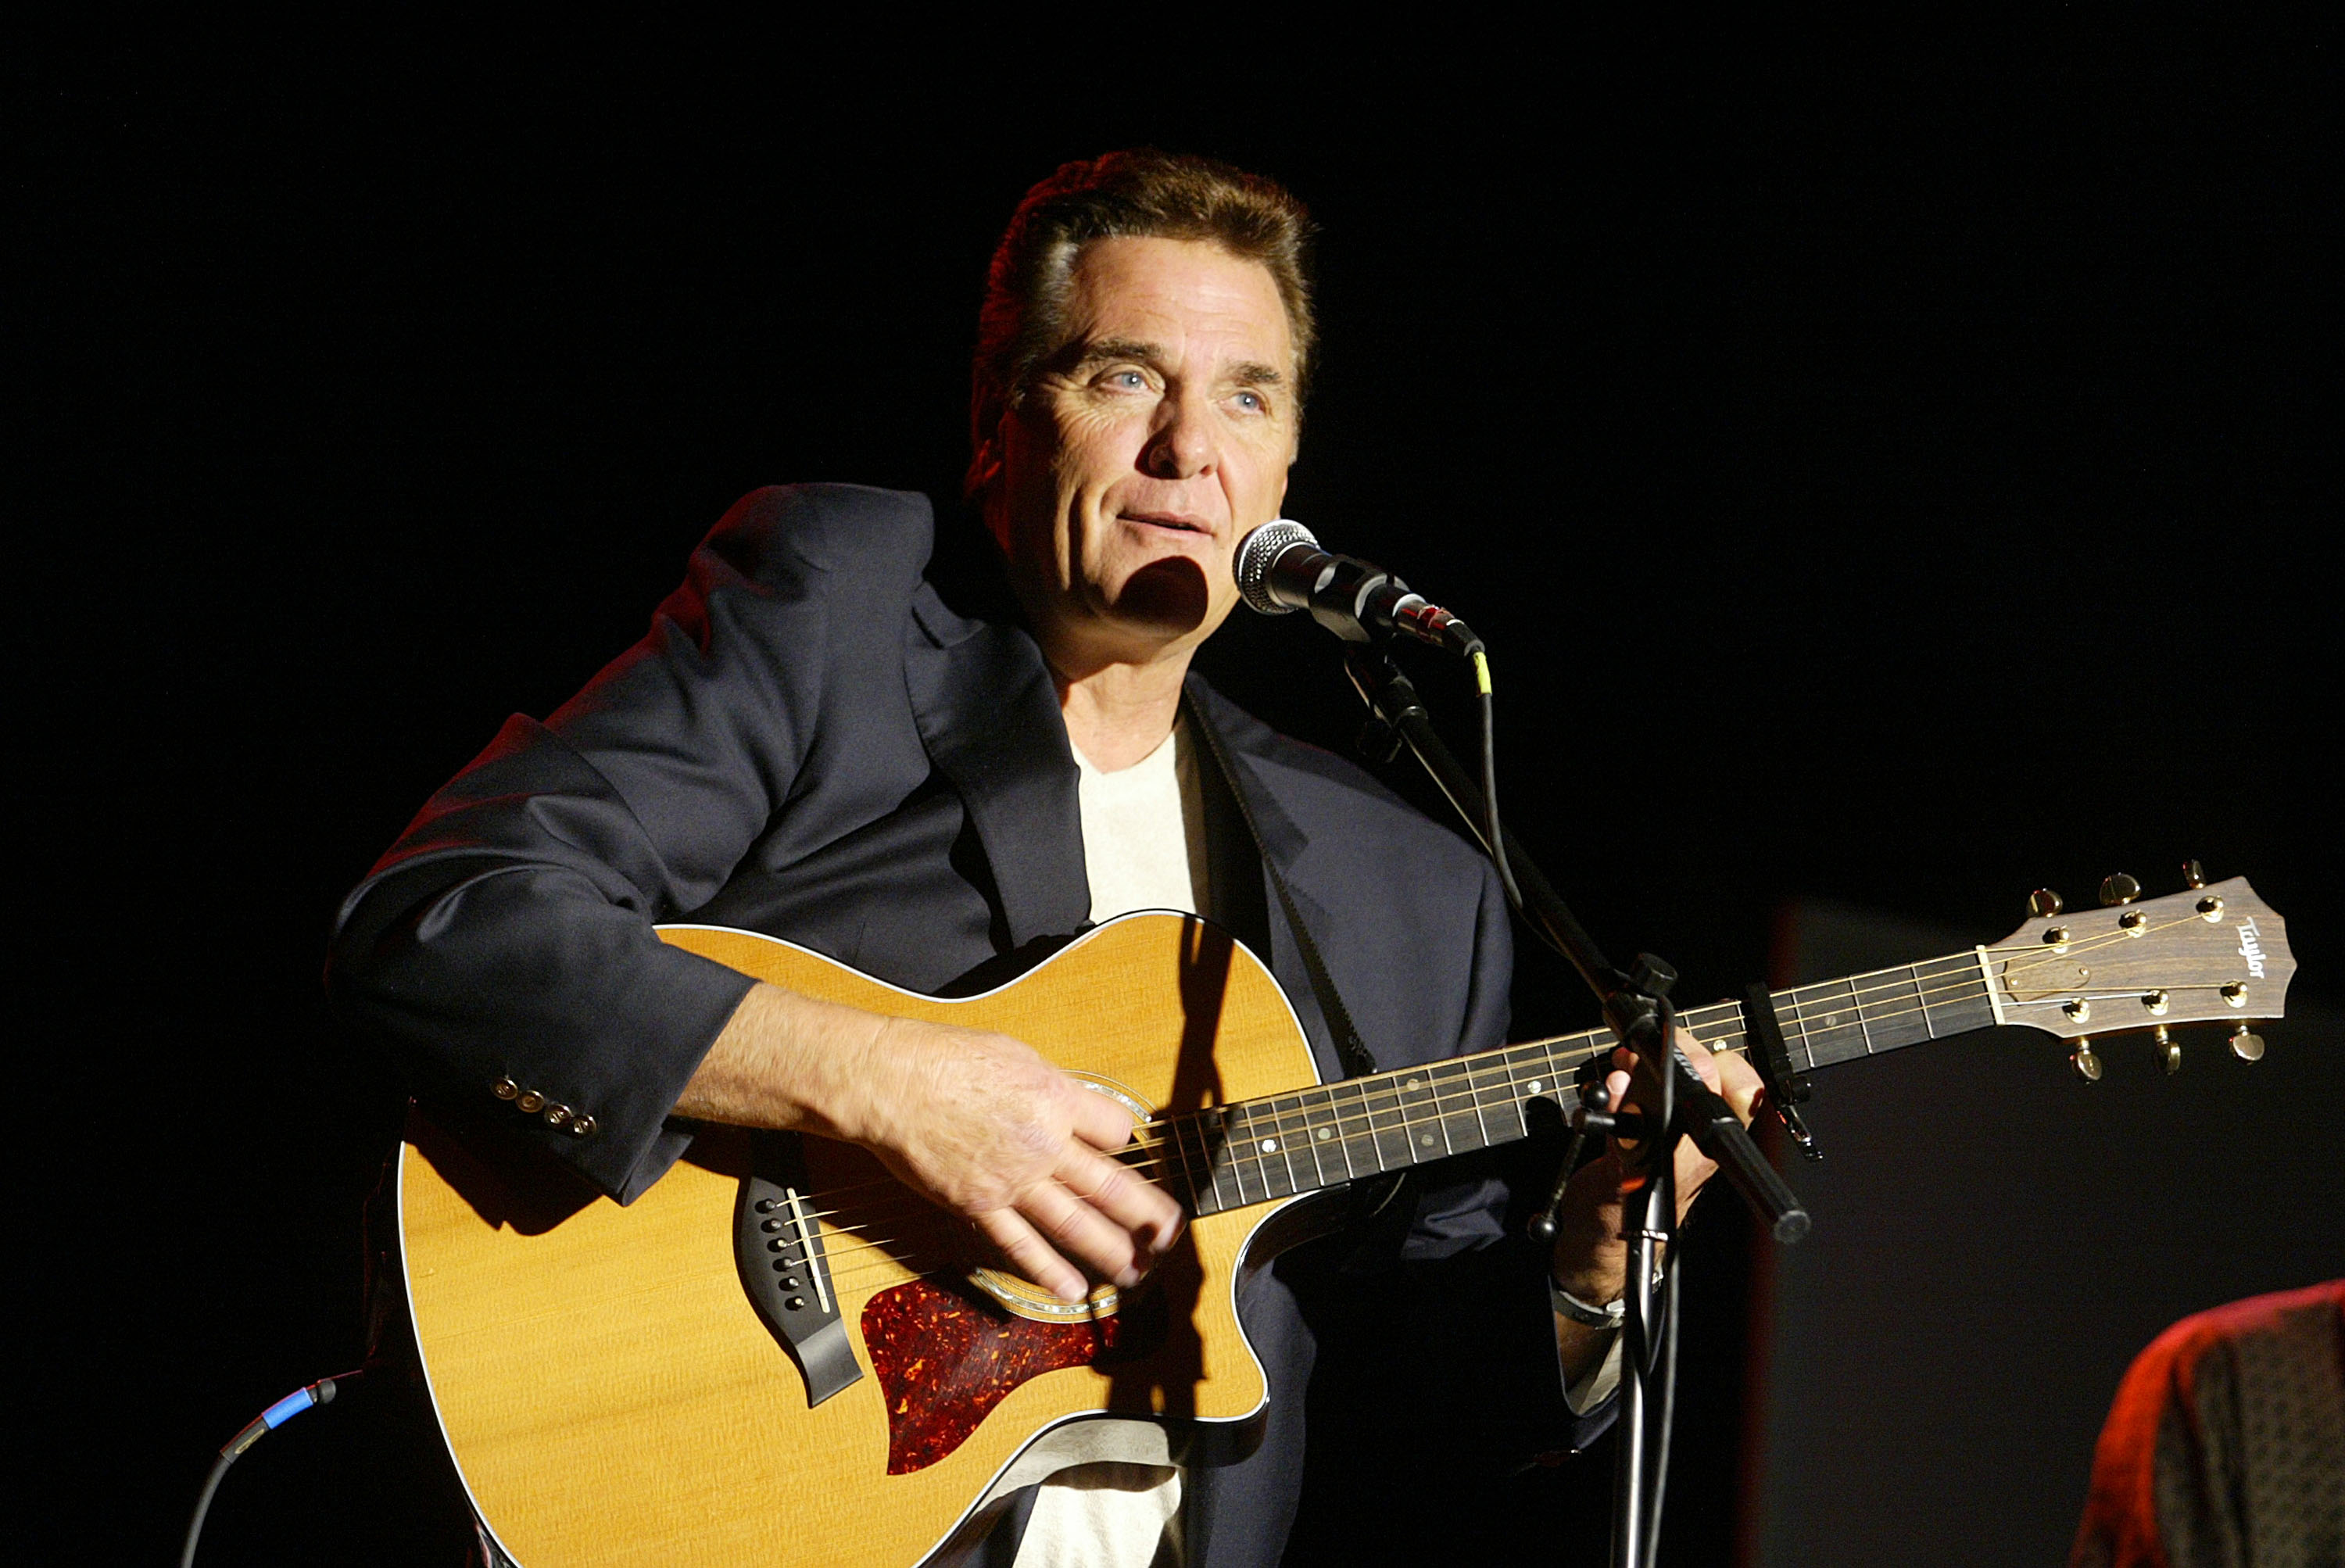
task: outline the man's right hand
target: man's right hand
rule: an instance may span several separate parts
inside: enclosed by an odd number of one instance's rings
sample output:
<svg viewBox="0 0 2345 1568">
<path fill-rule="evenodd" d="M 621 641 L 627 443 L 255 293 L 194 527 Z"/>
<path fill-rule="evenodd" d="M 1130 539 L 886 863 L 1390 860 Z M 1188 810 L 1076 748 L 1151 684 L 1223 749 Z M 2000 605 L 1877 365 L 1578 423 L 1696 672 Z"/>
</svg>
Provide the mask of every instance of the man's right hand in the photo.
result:
<svg viewBox="0 0 2345 1568">
<path fill-rule="evenodd" d="M 1021 1274 L 1072 1302 L 1087 1293 L 1083 1273 L 1126 1287 L 1177 1237 L 1183 1217 L 1171 1196 L 1108 1156 L 1131 1139 L 1130 1115 L 1009 1036 L 870 1013 L 762 983 L 751 990 L 677 1102 L 678 1114 L 709 1120 L 793 1129 L 853 1142 L 868 1148 L 915 1191 L 971 1221 Z"/>
</svg>

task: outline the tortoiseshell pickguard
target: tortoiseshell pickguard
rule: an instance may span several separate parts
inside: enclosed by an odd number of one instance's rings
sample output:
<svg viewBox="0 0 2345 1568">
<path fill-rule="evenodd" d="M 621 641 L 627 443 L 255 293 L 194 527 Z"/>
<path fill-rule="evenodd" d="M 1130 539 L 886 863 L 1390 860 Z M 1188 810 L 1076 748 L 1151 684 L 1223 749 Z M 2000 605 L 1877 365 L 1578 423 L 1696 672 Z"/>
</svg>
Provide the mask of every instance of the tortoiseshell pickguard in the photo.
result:
<svg viewBox="0 0 2345 1568">
<path fill-rule="evenodd" d="M 890 1476 L 915 1472 L 950 1455 L 1003 1399 L 1024 1382 L 1051 1371 L 1100 1362 L 1131 1335 L 1123 1313 L 1062 1323 L 1044 1323 L 1010 1315 L 979 1298 L 918 1278 L 878 1293 L 868 1300 L 860 1315 L 865 1344 L 888 1403 Z"/>
</svg>

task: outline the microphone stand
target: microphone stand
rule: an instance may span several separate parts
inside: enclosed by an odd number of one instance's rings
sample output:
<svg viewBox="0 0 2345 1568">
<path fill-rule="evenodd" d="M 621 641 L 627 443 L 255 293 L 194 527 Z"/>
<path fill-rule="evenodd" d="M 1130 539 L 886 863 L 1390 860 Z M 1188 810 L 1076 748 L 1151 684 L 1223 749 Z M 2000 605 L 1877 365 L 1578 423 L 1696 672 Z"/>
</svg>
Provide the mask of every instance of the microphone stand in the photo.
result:
<svg viewBox="0 0 2345 1568">
<path fill-rule="evenodd" d="M 1809 1216 L 1722 1098 L 1711 1090 L 1671 1041 L 1675 1014 L 1667 997 L 1677 973 L 1659 958 L 1640 953 L 1627 972 L 1611 965 L 1551 884 L 1486 804 L 1491 797 L 1472 779 L 1436 734 L 1414 687 L 1381 644 L 1346 637 L 1346 672 L 1373 716 L 1363 743 L 1387 761 L 1406 744 L 1502 869 L 1510 902 L 1532 932 L 1571 963 L 1599 1001 L 1606 1022 L 1622 1044 L 1637 1054 L 1649 1104 L 1622 1190 L 1622 1228 L 1629 1251 L 1624 1320 L 1626 1363 L 1615 1495 L 1613 1559 L 1616 1568 L 1649 1568 L 1656 1557 L 1673 1403 L 1678 1321 L 1677 1276 L 1662 1260 L 1675 1229 L 1674 1149 L 1680 1136 L 1690 1136 L 1722 1169 L 1779 1241 L 1797 1241 L 1809 1228 Z M 1531 1223 L 1534 1238 L 1551 1241 L 1563 1193 L 1586 1132 L 1624 1130 L 1603 1102 L 1600 1084 L 1572 1113 L 1573 1141 L 1546 1210 Z"/>
</svg>

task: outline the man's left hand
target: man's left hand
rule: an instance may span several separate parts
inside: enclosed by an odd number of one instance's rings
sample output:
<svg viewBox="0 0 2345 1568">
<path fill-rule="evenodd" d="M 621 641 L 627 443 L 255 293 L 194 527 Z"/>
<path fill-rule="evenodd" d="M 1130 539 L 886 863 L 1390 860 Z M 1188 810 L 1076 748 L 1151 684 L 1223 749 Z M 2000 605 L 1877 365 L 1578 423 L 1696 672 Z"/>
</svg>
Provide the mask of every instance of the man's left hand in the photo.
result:
<svg viewBox="0 0 2345 1568">
<path fill-rule="evenodd" d="M 1618 1144 L 1573 1176 L 1558 1215 L 1558 1230 L 1550 1264 L 1556 1282 L 1579 1301 L 1601 1307 L 1621 1297 L 1625 1287 L 1628 1247 L 1621 1232 L 1621 1183 L 1627 1168 Z M 1738 1117 L 1747 1125 L 1763 1087 L 1756 1072 L 1740 1054 L 1715 1055 L 1680 1029 L 1673 1038 L 1706 1084 L 1723 1097 Z M 1689 1137 L 1677 1142 L 1674 1165 L 1677 1217 L 1681 1222 L 1702 1186 L 1718 1167 Z M 1639 1060 L 1625 1047 L 1616 1049 L 1605 1081 L 1614 1109 L 1639 1110 L 1639 1095 L 1644 1092 L 1634 1074 Z M 1558 1316 L 1557 1321 L 1568 1374 L 1577 1376 L 1574 1360 L 1590 1360 L 1600 1350 L 1603 1330 L 1585 1329 Z"/>
</svg>

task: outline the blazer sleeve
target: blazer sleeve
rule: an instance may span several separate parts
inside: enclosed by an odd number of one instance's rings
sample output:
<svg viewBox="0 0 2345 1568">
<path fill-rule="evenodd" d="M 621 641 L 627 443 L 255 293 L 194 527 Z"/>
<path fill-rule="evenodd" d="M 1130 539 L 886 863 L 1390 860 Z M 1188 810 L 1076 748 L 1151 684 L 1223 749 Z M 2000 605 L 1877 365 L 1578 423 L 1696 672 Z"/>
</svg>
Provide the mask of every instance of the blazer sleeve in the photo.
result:
<svg viewBox="0 0 2345 1568">
<path fill-rule="evenodd" d="M 686 581 L 658 607 L 647 636 L 543 723 L 515 715 L 480 756 L 438 792 L 340 909 L 330 951 L 327 986 L 340 1016 L 399 1059 L 416 1090 L 498 1120 L 623 1203 L 645 1190 L 685 1150 L 690 1135 L 666 1120 L 676 1098 L 752 983 L 736 972 L 662 943 L 653 927 L 707 902 L 790 799 L 838 695 L 842 633 L 868 649 L 877 628 L 899 626 L 932 539 L 924 499 L 837 485 L 762 490 L 738 503 L 691 556 Z M 899 636 L 881 647 L 900 664 Z"/>
</svg>

